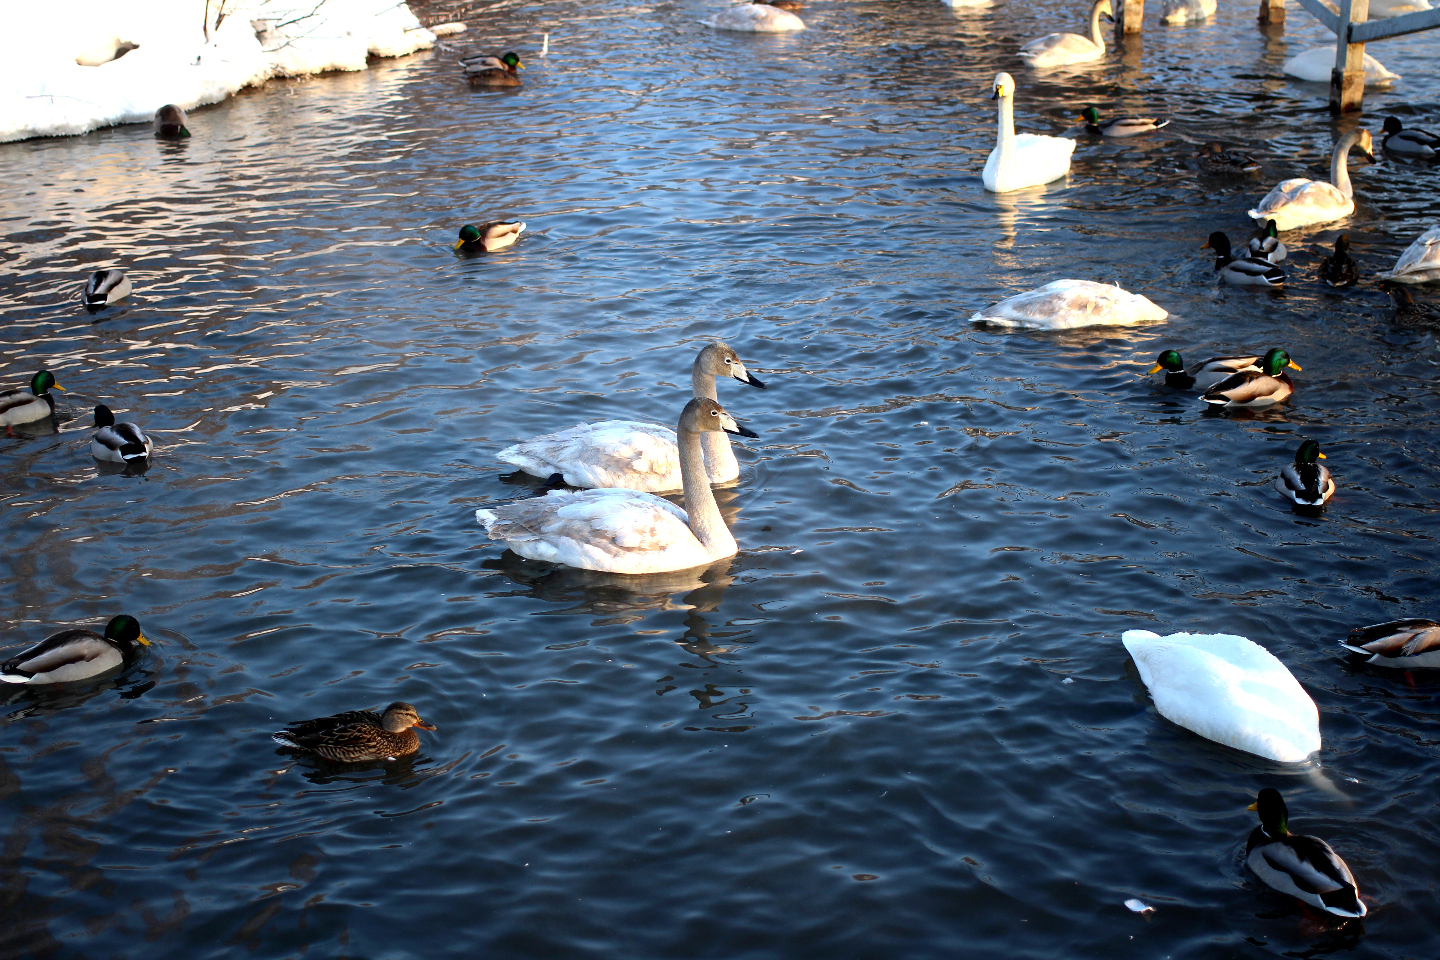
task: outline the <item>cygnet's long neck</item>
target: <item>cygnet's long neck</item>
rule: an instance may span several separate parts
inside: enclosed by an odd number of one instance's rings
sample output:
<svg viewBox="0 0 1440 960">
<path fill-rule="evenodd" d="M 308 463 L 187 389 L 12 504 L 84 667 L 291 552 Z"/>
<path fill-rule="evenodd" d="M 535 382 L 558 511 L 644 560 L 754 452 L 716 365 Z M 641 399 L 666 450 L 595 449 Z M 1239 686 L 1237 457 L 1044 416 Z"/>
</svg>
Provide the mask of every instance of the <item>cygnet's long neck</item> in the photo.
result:
<svg viewBox="0 0 1440 960">
<path fill-rule="evenodd" d="M 1097 0 L 1092 9 L 1090 25 L 1090 37 L 1092 41 L 1099 49 L 1102 55 L 1105 52 L 1106 46 L 1100 27 L 1101 7 L 1103 0 Z"/>
<path fill-rule="evenodd" d="M 1002 171 L 1007 170 L 1012 163 L 1015 151 L 1015 135 L 1013 119 L 1013 96 L 1006 95 L 999 98 L 997 144 L 998 152 L 995 169 Z"/>
<path fill-rule="evenodd" d="M 700 441 L 709 476 L 729 478 L 738 475 L 738 465 L 727 433 L 707 431 L 701 435 Z M 692 393 L 694 397 L 704 397 L 718 402 L 715 377 L 704 362 L 704 352 L 696 358 L 692 368 Z"/>
<path fill-rule="evenodd" d="M 1359 142 L 1360 136 L 1353 131 L 1344 136 L 1337 145 L 1332 155 L 1331 172 L 1331 183 L 1347 197 L 1353 199 L 1353 189 L 1348 170 L 1348 154 L 1352 146 Z"/>
<path fill-rule="evenodd" d="M 713 557 L 733 555 L 737 550 L 737 544 L 725 523 L 715 500 L 701 451 L 700 438 L 697 433 L 681 429 L 677 431 L 684 502 L 690 528 L 700 542 Z"/>
</svg>

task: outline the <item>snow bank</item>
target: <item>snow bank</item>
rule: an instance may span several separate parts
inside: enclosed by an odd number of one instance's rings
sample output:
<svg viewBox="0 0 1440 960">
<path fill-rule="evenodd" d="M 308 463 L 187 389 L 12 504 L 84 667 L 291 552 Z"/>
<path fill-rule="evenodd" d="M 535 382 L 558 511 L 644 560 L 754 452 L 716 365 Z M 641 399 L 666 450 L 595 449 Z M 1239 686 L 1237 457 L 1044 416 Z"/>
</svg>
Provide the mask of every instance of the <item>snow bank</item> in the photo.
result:
<svg viewBox="0 0 1440 960">
<path fill-rule="evenodd" d="M 402 2 L 394 0 L 209 0 L 190 0 L 53 0 L 38 4 L 0 4 L 0 35 L 8 36 L 10 49 L 0 64 L 0 142 L 43 136 L 80 134 L 112 123 L 149 122 L 159 107 L 171 102 L 187 109 L 221 101 L 241 89 L 275 77 L 365 69 L 367 56 L 398 56 L 433 46 L 435 38 Z"/>
</svg>

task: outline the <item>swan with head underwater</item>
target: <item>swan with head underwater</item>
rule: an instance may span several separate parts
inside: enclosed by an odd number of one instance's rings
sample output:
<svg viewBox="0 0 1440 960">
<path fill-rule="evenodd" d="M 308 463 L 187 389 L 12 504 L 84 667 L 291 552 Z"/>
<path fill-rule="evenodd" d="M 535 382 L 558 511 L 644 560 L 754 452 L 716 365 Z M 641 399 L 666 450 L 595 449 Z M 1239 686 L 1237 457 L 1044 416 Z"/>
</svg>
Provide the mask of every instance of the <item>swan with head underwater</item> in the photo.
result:
<svg viewBox="0 0 1440 960">
<path fill-rule="evenodd" d="M 1282 182 L 1272 189 L 1248 215 L 1262 224 L 1273 219 L 1278 229 L 1282 231 L 1313 224 L 1326 223 L 1344 218 L 1354 211 L 1353 189 L 1347 167 L 1348 154 L 1353 147 L 1373 163 L 1373 140 L 1370 131 L 1362 128 L 1348 133 L 1337 143 L 1332 155 L 1330 183 L 1303 178 L 1293 178 Z"/>
<path fill-rule="evenodd" d="M 1090 37 L 1060 32 L 1050 34 L 1027 43 L 1018 51 L 1018 56 L 1034 68 L 1046 68 L 1093 61 L 1101 59 L 1107 50 L 1099 24 L 1102 16 L 1113 22 L 1113 9 L 1111 0 L 1095 0 L 1090 13 Z"/>
<path fill-rule="evenodd" d="M 1014 130 L 1013 103 L 1016 87 L 1013 78 L 1006 72 L 996 74 L 992 99 L 999 100 L 997 144 L 988 156 L 982 175 L 984 188 L 995 194 L 1048 183 L 1068 175 L 1075 141 L 1067 138 L 1031 134 L 1017 135 Z"/>
<path fill-rule="evenodd" d="M 609 420 L 583 424 L 516 444 L 500 452 L 496 458 L 530 475 L 546 479 L 558 473 L 568 486 L 586 488 L 620 488 L 649 492 L 680 489 L 682 485 L 681 459 L 676 434 L 669 427 L 637 421 Z M 716 375 L 724 375 L 762 390 L 766 385 L 748 372 L 733 348 L 719 341 L 704 345 L 692 365 L 692 395 L 717 401 Z M 739 476 L 739 466 L 727 435 L 708 431 L 700 437 L 705 467 L 711 483 L 727 483 Z"/>
<path fill-rule="evenodd" d="M 555 490 L 543 497 L 508 502 L 476 510 L 475 516 L 490 539 L 500 541 L 522 557 L 604 572 L 631 574 L 661 573 L 692 568 L 734 555 L 739 549 L 720 512 L 705 469 L 700 442 L 701 434 L 720 431 L 753 438 L 759 436 L 739 424 L 714 400 L 698 396 L 687 403 L 678 421 L 679 454 L 685 505 L 684 510 L 653 494 L 623 489 Z"/>
</svg>

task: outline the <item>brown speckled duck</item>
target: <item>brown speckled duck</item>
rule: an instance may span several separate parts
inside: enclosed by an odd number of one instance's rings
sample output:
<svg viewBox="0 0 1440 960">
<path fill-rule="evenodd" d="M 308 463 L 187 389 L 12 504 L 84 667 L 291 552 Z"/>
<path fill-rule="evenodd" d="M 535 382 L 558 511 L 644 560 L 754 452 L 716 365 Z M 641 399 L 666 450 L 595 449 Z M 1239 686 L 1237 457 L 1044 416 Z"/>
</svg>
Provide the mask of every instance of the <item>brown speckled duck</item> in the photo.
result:
<svg viewBox="0 0 1440 960">
<path fill-rule="evenodd" d="M 330 761 L 344 763 L 357 763 L 392 759 L 416 752 L 419 748 L 419 737 L 414 728 L 436 730 L 435 726 L 422 720 L 413 705 L 405 702 L 393 702 L 379 715 L 369 711 L 349 711 L 326 717 L 292 723 L 272 736 L 275 741 L 289 748 L 313 754 Z"/>
</svg>

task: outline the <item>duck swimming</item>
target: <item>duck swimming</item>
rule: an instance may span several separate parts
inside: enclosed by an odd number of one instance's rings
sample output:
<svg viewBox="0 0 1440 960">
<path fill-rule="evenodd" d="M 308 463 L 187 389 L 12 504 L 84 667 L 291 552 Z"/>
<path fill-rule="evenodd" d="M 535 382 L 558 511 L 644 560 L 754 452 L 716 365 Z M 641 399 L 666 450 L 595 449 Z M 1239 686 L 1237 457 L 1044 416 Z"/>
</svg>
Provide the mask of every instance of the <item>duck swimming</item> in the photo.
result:
<svg viewBox="0 0 1440 960">
<path fill-rule="evenodd" d="M 1160 352 L 1155 363 L 1147 373 L 1151 375 L 1166 370 L 1165 386 L 1176 389 L 1194 389 L 1205 393 L 1216 385 L 1241 371 L 1261 372 L 1258 364 L 1262 358 L 1262 354 L 1235 355 L 1209 358 L 1193 365 L 1188 370 L 1184 367 L 1179 353 L 1173 349 Z"/>
<path fill-rule="evenodd" d="M 0 393 L 0 425 L 4 425 L 8 436 L 14 436 L 11 426 L 40 420 L 52 415 L 54 411 L 54 398 L 48 392 L 52 389 L 63 391 L 49 371 L 42 370 L 33 375 L 29 393 L 20 387 Z"/>
<path fill-rule="evenodd" d="M 1277 348 L 1269 350 L 1259 363 L 1260 371 L 1241 371 L 1215 385 L 1201 398 L 1215 409 L 1262 408 L 1284 402 L 1293 394 L 1294 384 L 1284 372 L 1284 368 L 1302 369 L 1292 361 L 1284 349 Z"/>
<path fill-rule="evenodd" d="M 91 441 L 90 449 L 93 457 L 100 460 L 124 463 L 135 460 L 146 460 L 150 455 L 154 445 L 136 424 L 125 422 L 117 423 L 113 413 L 107 406 L 101 404 L 94 407 L 94 417 L 97 430 Z"/>
<path fill-rule="evenodd" d="M 458 250 L 492 252 L 507 248 L 514 244 L 526 227 L 526 223 L 517 221 L 509 222 L 496 220 L 477 225 L 467 224 L 460 229 L 457 241 L 451 249 Z"/>
<path fill-rule="evenodd" d="M 464 69 L 467 81 L 473 86 L 492 86 L 513 87 L 523 85 L 517 71 L 525 69 L 519 56 L 512 50 L 501 55 L 481 54 L 463 58 L 459 61 Z"/>
<path fill-rule="evenodd" d="M 1254 873 L 1268 886 L 1337 916 L 1355 918 L 1366 916 L 1367 908 L 1359 897 L 1354 877 L 1346 864 L 1325 841 L 1315 837 L 1289 833 L 1288 810 L 1280 793 L 1269 787 L 1260 790 L 1256 800 L 1247 809 L 1258 812 L 1260 825 L 1253 830 L 1247 841 L 1246 862 Z"/>
<path fill-rule="evenodd" d="M 1309 507 L 1323 506 L 1334 493 L 1335 484 L 1328 469 L 1316 460 L 1326 458 L 1315 439 L 1306 439 L 1300 446 L 1295 454 L 1294 463 L 1285 465 L 1274 482 L 1274 487 L 1281 496 L 1297 505 Z"/>
<path fill-rule="evenodd" d="M 1320 277 L 1326 284 L 1334 288 L 1347 288 L 1352 286 L 1359 280 L 1359 268 L 1357 263 L 1349 254 L 1351 243 L 1347 234 L 1341 234 L 1336 238 L 1333 253 L 1322 260 L 1319 270 Z"/>
<path fill-rule="evenodd" d="M 1351 652 L 1367 656 L 1369 665 L 1402 669 L 1440 667 L 1440 623 L 1428 619 L 1413 618 L 1387 622 L 1353 629 L 1341 645 Z"/>
<path fill-rule="evenodd" d="M 122 270 L 110 268 L 96 271 L 88 281 L 84 293 L 84 301 L 87 308 L 92 313 L 104 308 L 130 295 L 133 286 Z"/>
<path fill-rule="evenodd" d="M 290 749 L 313 754 L 330 761 L 341 763 L 359 763 L 389 760 L 415 753 L 421 743 L 415 728 L 433 731 L 437 728 L 421 719 L 414 706 L 405 702 L 393 702 L 378 715 L 371 711 L 348 711 L 326 717 L 291 723 L 283 730 L 272 735 L 272 739 Z"/>
<path fill-rule="evenodd" d="M 1114 118 L 1101 122 L 1098 110 L 1093 106 L 1087 106 L 1078 119 L 1085 121 L 1087 133 L 1117 138 L 1129 137 L 1151 132 L 1169 125 L 1169 119 L 1156 120 L 1151 118 L 1125 117 Z"/>
<path fill-rule="evenodd" d="M 1236 151 L 1228 151 L 1222 143 L 1210 142 L 1199 148 L 1196 155 L 1200 160 L 1200 165 L 1205 172 L 1218 175 L 1251 175 L 1260 172 L 1260 163 L 1252 156 Z"/>
<path fill-rule="evenodd" d="M 1385 135 L 1382 141 L 1382 149 L 1399 155 L 1429 159 L 1440 157 L 1440 136 L 1425 130 L 1416 128 L 1406 129 L 1398 118 L 1392 116 L 1386 118 L 1383 124 Z"/>
<path fill-rule="evenodd" d="M 153 130 L 156 137 L 169 139 L 180 138 L 189 138 L 191 134 L 186 125 L 188 120 L 185 110 L 174 104 L 166 104 L 156 111 L 153 121 Z"/>
<path fill-rule="evenodd" d="M 102 634 L 83 628 L 68 629 L 53 634 L 34 646 L 0 664 L 0 681 L 15 684 L 42 685 L 86 680 L 138 661 L 143 646 L 149 646 L 151 642 L 142 635 L 137 619 L 127 615 L 119 615 L 110 620 Z"/>
<path fill-rule="evenodd" d="M 1201 249 L 1213 249 L 1216 254 L 1214 269 L 1218 278 L 1234 285 L 1274 287 L 1282 286 L 1287 280 L 1283 270 L 1268 260 L 1252 257 L 1236 258 L 1232 255 L 1230 240 L 1225 233 L 1217 231 L 1211 234 Z"/>
<path fill-rule="evenodd" d="M 1416 303 L 1409 288 L 1392 280 L 1381 281 L 1380 289 L 1390 295 L 1394 303 L 1393 321 L 1400 326 L 1440 329 L 1440 310 L 1429 304 Z"/>
<path fill-rule="evenodd" d="M 1249 256 L 1270 261 L 1276 263 L 1283 261 L 1288 256 L 1288 250 L 1278 236 L 1278 229 L 1275 222 L 1272 218 L 1258 229 L 1250 239 L 1247 245 Z"/>
</svg>

